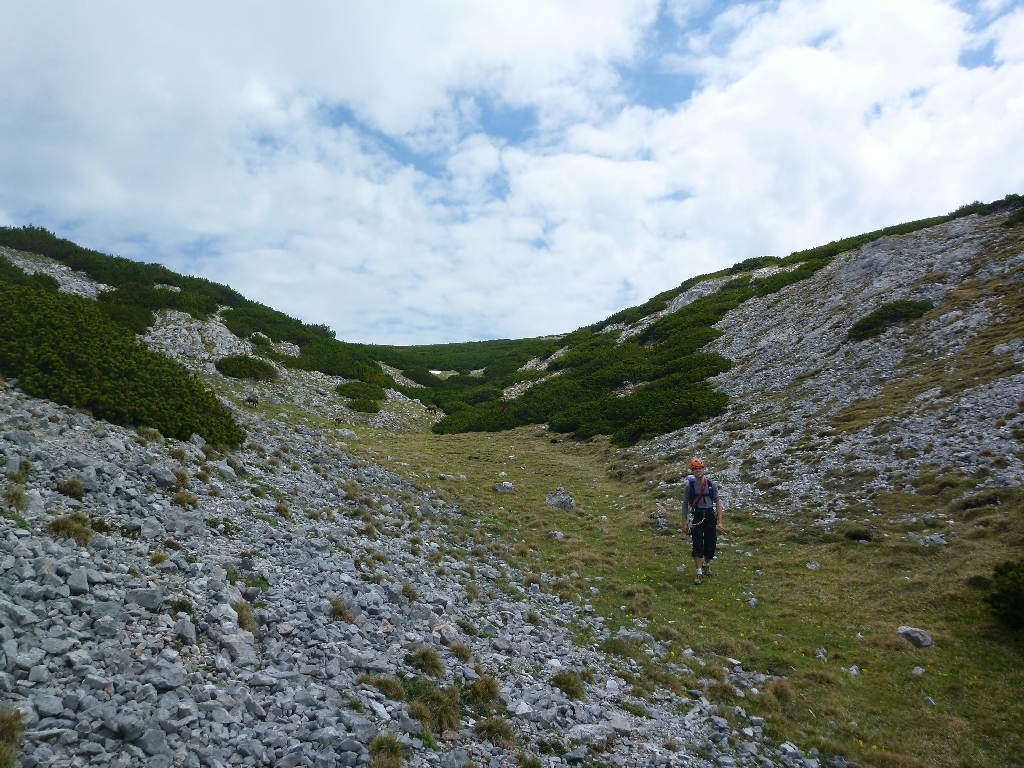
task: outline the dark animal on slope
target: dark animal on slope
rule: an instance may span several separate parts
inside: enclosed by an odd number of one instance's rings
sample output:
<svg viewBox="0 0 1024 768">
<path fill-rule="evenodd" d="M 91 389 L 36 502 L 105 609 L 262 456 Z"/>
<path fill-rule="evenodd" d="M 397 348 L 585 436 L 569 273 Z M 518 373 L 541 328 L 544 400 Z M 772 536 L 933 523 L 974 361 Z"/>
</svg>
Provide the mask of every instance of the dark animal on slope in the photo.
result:
<svg viewBox="0 0 1024 768">
<path fill-rule="evenodd" d="M 425 406 L 428 413 L 435 414 L 438 409 L 436 405 L 431 403 Z"/>
<path fill-rule="evenodd" d="M 250 406 L 255 408 L 259 406 L 259 396 L 254 393 L 249 393 L 245 399 L 245 403 Z"/>
</svg>

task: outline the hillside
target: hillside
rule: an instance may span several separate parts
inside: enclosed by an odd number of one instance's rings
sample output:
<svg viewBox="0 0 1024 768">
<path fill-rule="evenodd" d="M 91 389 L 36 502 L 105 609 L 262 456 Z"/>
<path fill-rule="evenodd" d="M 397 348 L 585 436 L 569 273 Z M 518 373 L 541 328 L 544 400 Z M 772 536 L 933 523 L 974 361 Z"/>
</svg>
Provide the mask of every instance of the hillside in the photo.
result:
<svg viewBox="0 0 1024 768">
<path fill-rule="evenodd" d="M 935 765 L 1012 764 L 1021 752 L 1021 634 L 998 624 L 984 601 L 997 562 L 1020 559 L 1024 543 L 1024 373 L 1024 229 L 1018 196 L 702 277 L 592 326 L 555 338 L 396 348 L 347 344 L 214 284 L 81 249 L 40 230 L 2 230 L 3 337 L 0 342 L 0 463 L 5 463 L 0 575 L 1 690 L 23 724 L 21 765 L 441 765 Z M 677 525 L 680 484 L 693 454 L 705 455 L 729 508 L 713 580 L 695 588 L 688 546 Z M 934 644 L 917 648 L 895 633 L 904 623 L 926 630 Z M 9 717 L 0 734 L 0 765 L 18 743 Z"/>
</svg>

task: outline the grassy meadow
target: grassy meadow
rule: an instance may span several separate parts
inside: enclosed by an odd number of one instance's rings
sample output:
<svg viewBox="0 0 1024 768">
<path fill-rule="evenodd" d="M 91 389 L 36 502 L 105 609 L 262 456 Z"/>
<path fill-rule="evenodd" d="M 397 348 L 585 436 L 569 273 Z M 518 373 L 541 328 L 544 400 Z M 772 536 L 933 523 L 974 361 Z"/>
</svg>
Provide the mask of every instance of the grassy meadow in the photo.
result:
<svg viewBox="0 0 1024 768">
<path fill-rule="evenodd" d="M 770 735 L 876 766 L 974 766 L 1015 764 L 1024 746 L 1019 724 L 1024 721 L 1024 644 L 1020 635 L 996 625 L 981 598 L 994 563 L 1019 556 L 1024 534 L 1024 495 L 1009 491 L 963 510 L 949 503 L 974 481 L 964 479 L 930 496 L 892 495 L 882 508 L 943 515 L 930 530 L 958 530 L 949 547 L 918 545 L 906 537 L 908 531 L 929 529 L 924 521 L 896 526 L 877 518 L 873 542 L 862 544 L 813 525 L 814 509 L 800 510 L 789 524 L 770 524 L 739 509 L 728 510 L 714 576 L 696 588 L 688 541 L 679 530 L 678 501 L 642 476 L 620 481 L 609 467 L 627 456 L 604 437 L 578 443 L 533 426 L 498 434 L 365 433 L 355 450 L 460 504 L 466 515 L 454 532 L 502 554 L 529 574 L 546 574 L 543 589 L 591 606 L 615 628 L 641 618 L 668 651 L 658 660 L 627 643 L 605 643 L 606 649 L 623 657 L 622 674 L 640 692 L 656 700 L 658 689 L 693 690 L 698 680 L 668 670 L 661 662 L 686 662 L 703 679 L 712 700 L 764 716 Z M 684 659 L 685 648 L 741 659 L 745 669 L 787 677 L 741 699 L 725 681 L 724 660 L 705 656 L 706 667 Z M 894 634 L 902 623 L 927 629 L 936 643 L 929 649 L 915 649 Z M 577 499 L 578 509 L 568 512 L 543 505 L 545 495 L 561 484 Z M 670 513 L 670 528 L 658 531 L 649 516 L 661 503 Z M 515 493 L 496 493 L 493 485 L 504 478 L 516 484 Z M 441 472 L 467 480 L 438 481 Z M 548 536 L 553 529 L 565 535 L 561 540 Z M 453 557 L 467 557 L 465 550 L 452 550 Z"/>
</svg>

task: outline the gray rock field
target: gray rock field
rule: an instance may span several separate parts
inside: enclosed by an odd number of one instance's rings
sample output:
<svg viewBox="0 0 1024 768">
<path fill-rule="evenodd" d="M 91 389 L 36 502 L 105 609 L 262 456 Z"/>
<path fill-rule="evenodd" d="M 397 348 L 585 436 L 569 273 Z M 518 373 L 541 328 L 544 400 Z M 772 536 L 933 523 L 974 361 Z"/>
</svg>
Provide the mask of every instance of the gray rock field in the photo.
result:
<svg viewBox="0 0 1024 768">
<path fill-rule="evenodd" d="M 838 257 L 814 276 L 767 297 L 750 300 L 727 315 L 717 327 L 724 334 L 706 347 L 734 361 L 732 369 L 710 381 L 733 399 L 722 415 L 624 452 L 624 462 L 651 462 L 676 469 L 685 478 L 691 455 L 707 456 L 710 473 L 720 480 L 725 502 L 768 518 L 785 518 L 794 504 L 816 510 L 820 525 L 841 521 L 848 506 L 866 501 L 870 514 L 884 514 L 871 502 L 879 490 L 915 492 L 915 484 L 929 473 L 985 474 L 985 486 L 1020 486 L 1024 476 L 1017 435 L 1024 426 L 1024 383 L 1020 315 L 1005 306 L 1019 297 L 1024 276 L 1024 253 L 998 217 L 970 216 L 909 235 L 887 237 Z M 930 299 L 936 308 L 919 321 L 888 329 L 883 335 L 863 341 L 847 341 L 847 333 L 854 323 L 882 304 L 902 299 Z M 942 537 L 918 543 L 946 544 Z"/>
<path fill-rule="evenodd" d="M 614 670 L 624 662 L 573 642 L 576 627 L 589 627 L 594 638 L 608 637 L 602 618 L 523 585 L 523 575 L 488 552 L 454 558 L 446 521 L 463 513 L 380 466 L 350 457 L 337 435 L 265 419 L 257 412 L 238 412 L 250 436 L 244 448 L 221 458 L 197 436 L 188 442 L 143 439 L 139 434 L 24 395 L 10 381 L 0 388 L 0 454 L 29 503 L 5 504 L 0 526 L 0 692 L 6 704 L 20 710 L 26 730 L 21 766 L 334 766 L 367 764 L 369 743 L 379 732 L 393 733 L 406 749 L 409 765 L 515 764 L 518 753 L 564 752 L 539 756 L 548 765 L 595 759 L 615 765 L 677 765 L 740 764 L 758 754 L 763 763 L 815 765 L 813 757 L 797 764 L 764 741 L 756 717 L 735 732 L 698 689 L 688 698 L 660 692 L 655 706 L 634 698 Z M 495 707 L 514 728 L 517 748 L 498 747 L 476 734 L 471 715 L 427 745 L 407 703 L 388 699 L 361 675 L 417 675 L 414 653 L 424 647 L 436 650 L 444 666 L 437 687 L 494 677 L 501 695 Z M 47 532 L 47 523 L 85 514 L 94 529 L 87 544 Z M 727 665 L 732 683 L 742 689 L 764 684 L 767 678 L 715 657 L 689 657 L 687 665 Z M 557 672 L 590 670 L 583 700 L 570 700 L 552 682 Z M 60 493 L 71 479 L 81 483 L 81 500 Z M 628 633 L 658 652 L 655 639 L 640 630 Z M 452 651 L 468 645 L 473 659 L 464 663 Z M 631 715 L 622 705 L 644 706 L 650 717 Z"/>
</svg>

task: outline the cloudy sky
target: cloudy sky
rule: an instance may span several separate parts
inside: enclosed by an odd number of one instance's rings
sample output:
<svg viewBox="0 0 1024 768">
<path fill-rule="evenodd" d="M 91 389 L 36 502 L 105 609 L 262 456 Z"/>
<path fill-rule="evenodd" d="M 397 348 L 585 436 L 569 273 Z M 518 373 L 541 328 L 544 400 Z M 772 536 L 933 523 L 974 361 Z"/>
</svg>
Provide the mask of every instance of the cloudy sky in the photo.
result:
<svg viewBox="0 0 1024 768">
<path fill-rule="evenodd" d="M 88 246 L 214 279 L 309 322 L 328 323 L 345 340 L 404 344 L 539 335 L 573 330 L 700 274 L 752 256 L 790 251 L 1024 189 L 1024 1 L 790 0 L 728 3 L 705 0 L 522 0 L 490 1 L 73 3 L 42 1 L 0 4 L 0 225 L 34 223 Z"/>
</svg>

